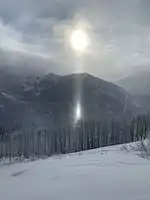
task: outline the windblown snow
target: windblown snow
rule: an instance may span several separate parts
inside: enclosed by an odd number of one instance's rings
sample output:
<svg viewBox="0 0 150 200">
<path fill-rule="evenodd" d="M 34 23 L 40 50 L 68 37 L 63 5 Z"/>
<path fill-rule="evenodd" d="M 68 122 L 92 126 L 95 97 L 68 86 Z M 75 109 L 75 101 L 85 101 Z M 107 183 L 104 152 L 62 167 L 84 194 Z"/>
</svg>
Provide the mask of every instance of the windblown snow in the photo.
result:
<svg viewBox="0 0 150 200">
<path fill-rule="evenodd" d="M 101 200 L 150 200 L 150 160 L 141 157 L 139 152 L 123 150 L 122 145 L 109 147 L 87 151 L 78 153 L 52 157 L 48 159 L 18 164 L 8 165 L 0 164 L 0 199 L 3 200 Z"/>
</svg>

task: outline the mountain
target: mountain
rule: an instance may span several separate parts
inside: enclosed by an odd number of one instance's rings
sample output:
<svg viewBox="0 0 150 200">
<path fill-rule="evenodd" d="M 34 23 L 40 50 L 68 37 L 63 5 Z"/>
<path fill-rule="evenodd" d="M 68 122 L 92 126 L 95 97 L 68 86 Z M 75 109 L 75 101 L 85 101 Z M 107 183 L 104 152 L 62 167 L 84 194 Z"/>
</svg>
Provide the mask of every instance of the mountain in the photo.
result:
<svg viewBox="0 0 150 200">
<path fill-rule="evenodd" d="M 141 110 L 141 112 L 147 112 L 147 110 L 150 110 L 150 103 L 149 105 L 150 99 L 150 71 L 138 71 L 138 72 L 125 78 L 120 80 L 116 82 L 117 85 L 122 87 L 128 91 L 130 93 L 132 100 L 137 107 L 139 107 L 139 110 Z"/>
<path fill-rule="evenodd" d="M 41 84 L 41 80 L 36 87 L 29 91 L 30 95 L 26 95 L 31 97 L 32 101 L 39 103 L 43 102 L 48 103 L 50 102 L 57 106 L 57 109 L 60 105 L 64 110 L 68 109 L 69 113 L 73 111 L 76 106 L 77 102 L 80 102 L 83 116 L 83 118 L 90 119 L 98 119 L 110 116 L 119 116 L 123 113 L 126 106 L 128 111 L 131 104 L 128 93 L 124 90 L 117 86 L 113 84 L 88 74 L 83 73 L 81 74 L 75 74 L 63 76 L 57 76 L 50 78 L 48 82 L 43 86 L 43 79 Z M 32 93 L 32 98 L 31 96 Z"/>
<path fill-rule="evenodd" d="M 79 74 L 74 74 L 63 76 L 59 76 L 51 73 L 40 77 L 14 77 L 14 75 L 7 74 L 8 78 L 2 79 L 1 82 L 1 93 L 0 100 L 1 104 L 0 111 L 1 121 L 0 123 L 5 122 L 5 127 L 9 121 L 9 128 L 11 123 L 12 123 L 11 127 L 16 126 L 16 124 L 21 124 L 17 126 L 28 128 L 33 125 L 42 128 L 47 127 L 51 127 L 55 124 L 71 124 L 75 122 L 76 115 L 77 105 L 80 105 L 81 118 L 79 119 L 86 120 L 98 120 L 103 119 L 107 120 L 112 118 L 121 117 L 131 116 L 134 110 L 134 106 L 130 99 L 130 95 L 123 89 L 119 87 L 114 84 L 85 73 Z M 7 101 L 1 101 L 5 98 L 7 97 Z"/>
<path fill-rule="evenodd" d="M 140 95 L 138 94 L 146 95 L 150 95 L 150 71 L 140 71 L 136 73 L 120 80 L 115 83 L 122 87 L 126 89 L 126 90 L 132 94 Z"/>
</svg>

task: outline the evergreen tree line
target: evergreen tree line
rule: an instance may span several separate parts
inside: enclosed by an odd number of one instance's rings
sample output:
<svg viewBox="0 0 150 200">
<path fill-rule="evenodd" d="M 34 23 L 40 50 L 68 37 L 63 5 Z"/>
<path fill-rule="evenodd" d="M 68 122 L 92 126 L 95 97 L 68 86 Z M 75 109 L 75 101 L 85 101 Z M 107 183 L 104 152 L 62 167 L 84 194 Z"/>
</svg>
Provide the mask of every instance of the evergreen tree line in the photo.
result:
<svg viewBox="0 0 150 200">
<path fill-rule="evenodd" d="M 12 133 L 8 133 L 5 128 L 0 127 L 0 159 L 7 158 L 11 159 L 14 158 L 18 159 L 31 158 L 38 158 L 47 157 L 58 154 L 63 154 L 76 152 L 84 150 L 92 149 L 106 146 L 126 143 L 135 141 L 143 139 L 147 137 L 149 130 L 150 123 L 149 117 L 145 115 L 141 115 L 133 118 L 130 122 L 126 120 L 114 120 L 107 122 L 102 122 L 90 121 L 86 122 L 80 121 L 73 127 L 73 126 L 60 127 L 51 132 L 46 129 L 38 131 L 34 130 L 30 132 L 21 131 Z"/>
</svg>

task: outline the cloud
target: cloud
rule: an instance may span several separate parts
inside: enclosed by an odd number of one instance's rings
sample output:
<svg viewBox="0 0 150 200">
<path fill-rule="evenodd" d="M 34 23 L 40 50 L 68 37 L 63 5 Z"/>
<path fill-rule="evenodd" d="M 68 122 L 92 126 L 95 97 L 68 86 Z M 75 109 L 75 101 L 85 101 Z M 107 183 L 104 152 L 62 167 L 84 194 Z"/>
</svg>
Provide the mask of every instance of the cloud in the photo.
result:
<svg viewBox="0 0 150 200">
<path fill-rule="evenodd" d="M 21 32 L 17 31 L 14 29 L 8 24 L 9 25 L 4 25 L 4 24 L 1 19 L 0 24 L 0 48 L 4 50 L 5 51 L 12 51 L 26 54 L 30 55 L 37 56 L 45 58 L 50 58 L 50 55 L 46 54 L 44 51 L 46 48 L 39 43 L 41 42 L 38 42 L 38 38 L 37 37 L 37 42 L 34 38 L 30 38 L 31 41 L 32 39 L 32 43 L 27 42 L 24 37 L 25 37 Z"/>
<path fill-rule="evenodd" d="M 78 1 L 66 0 L 62 1 L 58 0 L 11 0 L 0 0 L 0 51 L 2 52 L 0 56 L 0 61 L 6 65 L 13 65 L 19 67 L 23 65 L 24 69 L 26 65 L 37 68 L 47 72 L 64 73 L 62 74 L 78 71 L 78 69 L 95 74 L 108 79 L 117 77 L 124 74 L 129 70 L 133 70 L 134 66 L 138 64 L 143 65 L 149 62 L 149 50 L 150 46 L 149 37 L 150 33 L 149 10 L 149 1 L 135 0 L 96 0 L 92 1 L 88 0 L 76 0 Z M 90 38 L 91 44 L 85 53 L 80 59 L 76 57 L 75 53 L 70 49 L 69 42 L 70 33 L 76 26 L 86 31 Z"/>
</svg>

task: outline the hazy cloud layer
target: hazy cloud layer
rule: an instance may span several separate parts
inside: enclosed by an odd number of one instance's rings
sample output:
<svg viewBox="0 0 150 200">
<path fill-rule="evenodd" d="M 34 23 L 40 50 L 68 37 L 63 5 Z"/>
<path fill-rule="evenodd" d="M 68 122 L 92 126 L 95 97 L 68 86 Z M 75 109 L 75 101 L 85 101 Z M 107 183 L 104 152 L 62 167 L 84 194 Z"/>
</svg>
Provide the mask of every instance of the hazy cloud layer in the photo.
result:
<svg viewBox="0 0 150 200">
<path fill-rule="evenodd" d="M 92 0 L 62 0 L 0 0 L 0 61 L 3 66 L 12 65 L 25 70 L 26 66 L 40 70 L 44 72 L 67 73 L 82 71 L 86 71 L 105 78 L 114 78 L 122 76 L 136 69 L 136 66 L 139 67 L 149 66 L 150 60 L 149 51 L 150 47 L 150 1 L 148 0 Z M 69 46 L 69 35 L 74 28 L 78 27 L 82 29 L 89 35 L 91 43 L 84 55 L 78 57 Z"/>
</svg>

